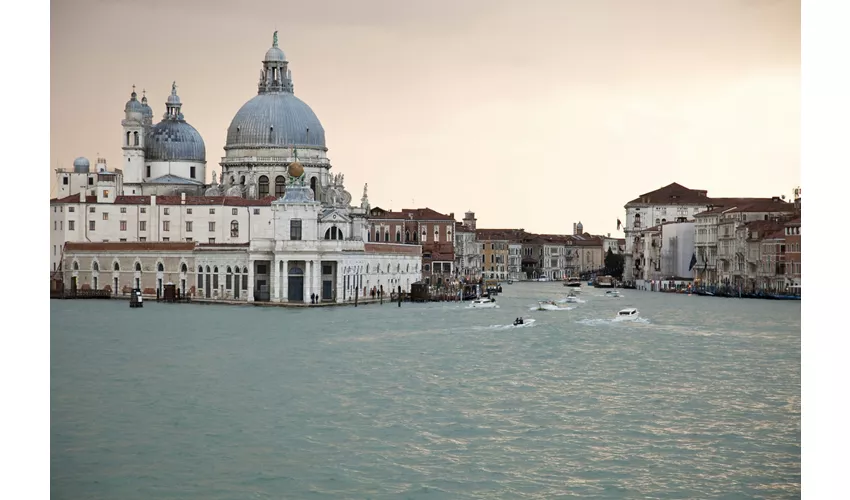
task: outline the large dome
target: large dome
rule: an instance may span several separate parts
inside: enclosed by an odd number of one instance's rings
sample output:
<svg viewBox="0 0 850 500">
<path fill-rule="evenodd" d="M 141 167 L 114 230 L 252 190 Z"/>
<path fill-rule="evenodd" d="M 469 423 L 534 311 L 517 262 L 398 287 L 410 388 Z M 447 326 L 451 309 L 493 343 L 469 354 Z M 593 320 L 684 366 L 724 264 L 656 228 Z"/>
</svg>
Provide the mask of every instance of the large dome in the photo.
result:
<svg viewBox="0 0 850 500">
<path fill-rule="evenodd" d="M 179 120 L 166 119 L 151 128 L 145 144 L 145 155 L 146 161 L 190 161 L 205 162 L 205 145 L 203 139 L 196 129 L 185 121 Z"/>
<path fill-rule="evenodd" d="M 290 92 L 275 92 L 273 93 L 260 93 L 242 106 L 233 119 L 228 129 L 225 149 L 273 147 L 308 147 L 326 149 L 324 130 L 318 118 L 309 106 Z"/>
</svg>

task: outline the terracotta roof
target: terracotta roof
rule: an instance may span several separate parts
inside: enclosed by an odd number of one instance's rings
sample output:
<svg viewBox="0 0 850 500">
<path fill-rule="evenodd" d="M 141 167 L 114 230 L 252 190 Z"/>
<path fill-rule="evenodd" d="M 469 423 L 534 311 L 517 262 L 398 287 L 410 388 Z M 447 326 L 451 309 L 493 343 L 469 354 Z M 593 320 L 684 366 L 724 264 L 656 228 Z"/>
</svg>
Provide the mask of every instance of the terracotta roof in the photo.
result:
<svg viewBox="0 0 850 500">
<path fill-rule="evenodd" d="M 196 242 L 66 242 L 64 247 L 65 252 L 84 251 L 190 251 L 195 249 Z"/>
<path fill-rule="evenodd" d="M 206 243 L 198 242 L 198 249 L 211 248 L 233 247 L 246 248 L 251 244 L 247 243 Z"/>
<path fill-rule="evenodd" d="M 79 194 L 75 194 L 59 199 L 51 199 L 51 204 L 56 203 L 80 203 L 80 198 Z M 87 195 L 85 198 L 85 203 L 97 203 L 97 196 Z"/>
<path fill-rule="evenodd" d="M 801 224 L 801 218 L 802 217 L 798 216 L 785 223 L 786 226 L 800 226 Z"/>
<path fill-rule="evenodd" d="M 749 231 L 748 239 L 763 239 L 774 233 L 782 227 L 782 224 L 776 221 L 770 220 L 761 220 L 757 221 L 752 221 L 744 224 L 744 227 Z M 756 234 L 756 238 L 753 238 L 753 234 Z"/>
<path fill-rule="evenodd" d="M 708 201 L 707 190 L 701 190 L 689 189 L 675 182 L 653 191 L 642 194 L 637 198 L 627 203 L 626 207 L 635 204 L 701 204 Z"/>
<path fill-rule="evenodd" d="M 408 209 L 406 208 L 396 212 L 387 212 L 370 217 L 373 219 L 398 219 L 424 221 L 438 220 L 441 221 L 455 221 L 454 217 L 437 212 L 432 209 L 425 207 L 427 208 Z"/>
<path fill-rule="evenodd" d="M 277 199 L 273 196 L 268 196 L 257 200 L 245 199 L 240 197 L 216 196 L 186 196 L 185 205 L 212 205 L 235 206 L 270 206 L 272 202 Z M 151 196 L 123 196 L 116 197 L 115 204 L 130 204 L 149 205 L 151 202 Z M 170 196 L 156 196 L 156 205 L 182 205 L 182 200 L 181 196 Z"/>
</svg>

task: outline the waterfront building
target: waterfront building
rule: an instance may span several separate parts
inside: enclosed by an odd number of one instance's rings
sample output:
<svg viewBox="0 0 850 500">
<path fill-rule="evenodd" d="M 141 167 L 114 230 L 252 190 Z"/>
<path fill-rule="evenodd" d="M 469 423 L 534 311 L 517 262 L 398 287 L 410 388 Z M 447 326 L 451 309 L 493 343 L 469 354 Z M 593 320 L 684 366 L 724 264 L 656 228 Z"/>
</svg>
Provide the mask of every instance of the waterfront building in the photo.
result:
<svg viewBox="0 0 850 500">
<path fill-rule="evenodd" d="M 377 242 L 422 245 L 421 264 L 423 281 L 438 288 L 455 279 L 454 270 L 455 261 L 454 238 L 455 219 L 453 213 L 446 215 L 426 207 L 414 209 L 405 208 L 398 212 L 376 209 L 370 210 L 367 240 Z"/>
<path fill-rule="evenodd" d="M 108 285 L 114 294 L 131 286 L 156 291 L 170 280 L 195 297 L 297 303 L 349 301 L 375 291 L 410 290 L 410 285 L 421 280 L 423 254 L 421 246 L 387 239 L 375 242 L 369 220 L 371 210 L 365 185 L 359 206 L 352 206 L 341 174 L 331 175 L 323 127 L 307 105 L 294 96 L 291 73 L 275 34 L 272 46 L 266 53 L 257 94 L 237 112 L 228 130 L 220 184 L 213 171 L 211 184 L 204 184 L 206 164 L 204 140 L 184 119 L 174 83 L 162 122 L 154 126 L 145 97 L 138 101 L 134 91 L 125 107 L 123 126 L 124 170 L 106 171 L 105 161 L 98 160 L 98 172 L 89 172 L 89 161 L 79 157 L 72 172 L 57 171 L 61 196 L 51 200 L 51 277 L 67 288 L 101 288 Z M 451 227 L 443 238 L 451 239 Z M 454 256 L 448 255 L 448 271 Z M 110 273 L 107 281 L 101 273 Z"/>
<path fill-rule="evenodd" d="M 476 229 L 476 239 L 481 249 L 481 255 L 484 277 L 488 279 L 494 279 L 503 280 L 508 279 L 508 269 L 509 247 L 511 240 L 511 234 L 513 230 L 507 229 Z"/>
<path fill-rule="evenodd" d="M 455 238 L 454 242 L 455 260 L 455 272 L 458 277 L 468 280 L 476 280 L 481 277 L 483 268 L 483 261 L 481 245 L 476 238 L 476 220 L 474 212 L 467 211 L 462 222 L 456 222 L 455 227 Z"/>
<path fill-rule="evenodd" d="M 522 243 L 514 240 L 508 242 L 508 279 L 516 281 L 519 281 L 525 278 L 522 272 L 522 263 L 521 265 L 522 257 L 521 255 L 522 251 Z"/>
<path fill-rule="evenodd" d="M 786 263 L 785 268 L 787 285 L 792 288 L 792 292 L 799 293 L 801 288 L 801 236 L 800 232 L 801 226 L 801 219 L 799 216 L 785 223 L 784 227 L 786 246 Z"/>
</svg>

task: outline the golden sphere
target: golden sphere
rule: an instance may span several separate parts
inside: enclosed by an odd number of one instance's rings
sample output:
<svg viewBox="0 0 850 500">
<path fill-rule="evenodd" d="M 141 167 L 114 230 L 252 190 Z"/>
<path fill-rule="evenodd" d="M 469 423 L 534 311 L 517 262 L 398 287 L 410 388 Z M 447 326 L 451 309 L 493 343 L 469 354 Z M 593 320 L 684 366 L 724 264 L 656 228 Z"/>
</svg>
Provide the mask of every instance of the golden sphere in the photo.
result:
<svg viewBox="0 0 850 500">
<path fill-rule="evenodd" d="M 300 177 L 304 174 L 304 169 L 302 165 L 296 160 L 289 165 L 288 170 L 289 175 L 296 178 Z"/>
</svg>

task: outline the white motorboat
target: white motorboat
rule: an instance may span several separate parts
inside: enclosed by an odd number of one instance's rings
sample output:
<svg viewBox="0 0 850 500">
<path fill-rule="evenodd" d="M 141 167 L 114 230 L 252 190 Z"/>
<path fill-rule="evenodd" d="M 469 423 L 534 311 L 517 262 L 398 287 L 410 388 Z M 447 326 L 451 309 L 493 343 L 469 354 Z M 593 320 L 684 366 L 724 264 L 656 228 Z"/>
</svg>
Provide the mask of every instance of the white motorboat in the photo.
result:
<svg viewBox="0 0 850 500">
<path fill-rule="evenodd" d="M 564 302 L 567 303 L 578 303 L 578 299 L 577 297 L 574 293 L 570 293 L 565 297 Z"/>
<path fill-rule="evenodd" d="M 615 320 L 618 321 L 631 320 L 636 320 L 639 316 L 639 311 L 635 308 L 626 308 L 619 311 Z"/>
<path fill-rule="evenodd" d="M 484 297 L 477 299 L 473 300 L 467 308 L 497 308 L 499 307 L 496 303 L 494 299 L 486 297 Z"/>
<path fill-rule="evenodd" d="M 571 287 L 580 288 L 581 286 L 581 282 L 579 278 L 577 277 L 568 277 L 566 281 L 564 282 L 563 286 L 567 287 Z"/>
<path fill-rule="evenodd" d="M 539 301 L 538 304 L 538 310 L 555 311 L 568 311 L 573 309 L 573 307 L 563 307 L 552 301 Z"/>
<path fill-rule="evenodd" d="M 620 297 L 622 296 L 618 290 L 607 290 L 605 294 L 606 297 Z"/>
<path fill-rule="evenodd" d="M 549 280 L 547 276 L 542 276 L 537 279 L 538 282 L 548 282 Z"/>
<path fill-rule="evenodd" d="M 532 326 L 535 322 L 536 320 L 532 318 L 528 318 L 527 319 L 523 319 L 521 320 L 523 321 L 518 323 L 516 320 L 512 325 L 508 325 L 509 327 L 516 328 L 528 327 Z"/>
</svg>

